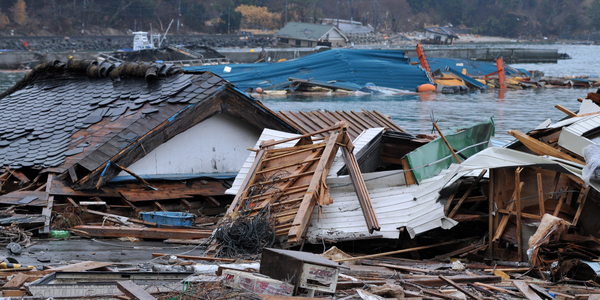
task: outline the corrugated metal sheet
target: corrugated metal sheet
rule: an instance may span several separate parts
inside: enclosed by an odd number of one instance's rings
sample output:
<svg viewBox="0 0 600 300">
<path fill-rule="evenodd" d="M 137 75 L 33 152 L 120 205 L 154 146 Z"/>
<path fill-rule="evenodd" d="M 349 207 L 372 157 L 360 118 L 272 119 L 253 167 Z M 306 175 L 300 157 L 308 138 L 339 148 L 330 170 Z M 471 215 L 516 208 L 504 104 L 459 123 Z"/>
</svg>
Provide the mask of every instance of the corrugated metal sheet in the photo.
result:
<svg viewBox="0 0 600 300">
<path fill-rule="evenodd" d="M 242 167 L 235 178 L 231 188 L 225 191 L 225 194 L 232 195 L 236 195 L 248 173 L 255 159 L 256 153 L 257 152 L 249 151 L 249 155 Z M 260 144 L 264 141 L 273 140 L 280 140 L 299 136 L 301 135 L 283 132 L 269 129 L 264 129 L 255 146 L 256 149 L 259 149 Z M 294 146 L 298 141 L 291 141 L 285 143 L 279 144 L 274 146 L 275 149 L 290 147 Z"/>
<path fill-rule="evenodd" d="M 354 139 L 353 143 L 355 147 L 352 153 L 355 155 L 376 136 L 386 129 L 384 128 L 372 128 L 364 131 L 355 139 Z M 341 151 L 338 151 L 330 170 L 328 177 L 329 178 L 333 177 L 337 177 L 338 171 L 344 167 L 345 163 Z"/>
<path fill-rule="evenodd" d="M 333 204 L 322 207 L 322 218 L 319 220 L 319 212 L 315 210 L 307 236 L 308 243 L 321 243 L 321 239 L 340 240 L 362 238 L 372 236 L 394 239 L 399 238 L 399 227 L 405 226 L 411 237 L 429 230 L 440 227 L 448 229 L 457 223 L 445 217 L 442 204 L 437 202 L 439 192 L 457 173 L 458 165 L 454 165 L 450 168 L 445 170 L 437 176 L 423 181 L 422 184 L 406 186 L 404 175 L 401 171 L 391 171 L 363 174 L 376 215 L 382 230 L 369 234 L 359 203 L 348 176 L 336 178 L 328 178 L 328 184 L 331 188 L 330 195 L 333 199 Z"/>
<path fill-rule="evenodd" d="M 282 119 L 296 128 L 303 134 L 309 133 L 335 125 L 335 123 L 343 120 L 347 122 L 349 126 L 348 131 L 350 137 L 354 140 L 365 130 L 372 128 L 377 128 L 381 127 L 392 130 L 406 132 L 406 130 L 392 121 L 390 117 L 383 114 L 377 111 L 368 111 L 363 109 L 363 112 L 349 111 L 322 111 L 300 112 L 286 112 L 280 111 L 277 115 Z M 323 133 L 321 136 L 325 136 Z"/>
<path fill-rule="evenodd" d="M 420 84 L 431 83 L 425 72 L 417 66 L 410 65 L 404 51 L 390 50 L 346 49 L 333 49 L 326 51 L 277 63 L 238 64 L 207 66 L 183 67 L 187 71 L 209 71 L 222 77 L 242 89 L 261 87 L 264 88 L 286 82 L 289 77 L 306 80 L 310 79 L 325 82 L 335 81 L 340 85 L 359 89 L 367 83 L 372 83 L 377 86 L 414 91 Z M 225 73 L 224 71 L 225 66 L 231 67 L 231 72 Z"/>
</svg>

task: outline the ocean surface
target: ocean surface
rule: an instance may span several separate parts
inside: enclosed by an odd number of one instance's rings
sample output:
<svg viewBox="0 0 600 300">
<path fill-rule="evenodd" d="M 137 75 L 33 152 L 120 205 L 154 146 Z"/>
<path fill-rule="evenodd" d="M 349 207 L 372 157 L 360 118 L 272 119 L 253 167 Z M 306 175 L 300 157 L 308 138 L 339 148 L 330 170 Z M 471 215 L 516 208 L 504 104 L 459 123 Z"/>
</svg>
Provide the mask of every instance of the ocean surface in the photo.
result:
<svg viewBox="0 0 600 300">
<path fill-rule="evenodd" d="M 348 110 L 375 110 L 390 116 L 394 121 L 413 134 L 432 132 L 432 120 L 436 121 L 443 131 L 452 127 L 462 127 L 483 121 L 492 116 L 496 125 L 496 138 L 509 139 L 508 130 L 516 129 L 525 132 L 530 130 L 549 118 L 553 121 L 558 121 L 567 115 L 554 108 L 557 103 L 575 112 L 580 105 L 576 98 L 584 98 L 590 92 L 594 92 L 596 88 L 589 89 L 573 88 L 551 88 L 549 89 L 538 89 L 477 92 L 456 95 L 440 94 L 417 94 L 394 96 L 319 96 L 315 97 L 299 96 L 266 96 L 260 99 L 266 106 L 275 111 Z M 600 46 L 578 45 L 535 45 L 507 44 L 506 47 L 551 48 L 570 55 L 573 59 L 561 60 L 555 64 L 513 64 L 510 66 L 532 70 L 539 70 L 550 76 L 587 75 L 600 75 Z M 26 74 L 18 72 L 0 72 L 0 93 L 13 85 Z"/>
</svg>

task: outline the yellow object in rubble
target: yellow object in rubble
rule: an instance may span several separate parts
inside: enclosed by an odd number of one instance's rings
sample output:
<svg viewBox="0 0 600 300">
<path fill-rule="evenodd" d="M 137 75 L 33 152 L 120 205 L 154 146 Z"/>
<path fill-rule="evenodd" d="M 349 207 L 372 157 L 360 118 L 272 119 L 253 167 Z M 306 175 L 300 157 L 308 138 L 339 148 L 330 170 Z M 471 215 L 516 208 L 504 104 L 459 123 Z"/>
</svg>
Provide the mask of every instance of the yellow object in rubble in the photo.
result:
<svg viewBox="0 0 600 300">
<path fill-rule="evenodd" d="M 439 85 L 448 86 L 457 86 L 464 85 L 464 84 L 461 80 L 455 79 L 435 79 L 434 82 Z"/>
</svg>

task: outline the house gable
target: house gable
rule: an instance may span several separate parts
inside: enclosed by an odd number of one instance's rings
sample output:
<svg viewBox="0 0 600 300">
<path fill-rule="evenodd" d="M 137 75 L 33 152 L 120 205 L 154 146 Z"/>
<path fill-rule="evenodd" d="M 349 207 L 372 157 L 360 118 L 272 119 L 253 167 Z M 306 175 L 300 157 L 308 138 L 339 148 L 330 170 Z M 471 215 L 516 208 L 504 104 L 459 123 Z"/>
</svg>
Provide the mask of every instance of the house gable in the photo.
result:
<svg viewBox="0 0 600 300">
<path fill-rule="evenodd" d="M 207 119 L 174 137 L 128 167 L 128 169 L 140 176 L 147 175 L 216 173 L 234 173 L 239 171 L 243 164 L 248 151 L 247 148 L 253 146 L 260 135 L 259 129 L 237 118 L 222 112 Z M 126 172 L 121 172 L 118 176 L 128 176 Z"/>
</svg>

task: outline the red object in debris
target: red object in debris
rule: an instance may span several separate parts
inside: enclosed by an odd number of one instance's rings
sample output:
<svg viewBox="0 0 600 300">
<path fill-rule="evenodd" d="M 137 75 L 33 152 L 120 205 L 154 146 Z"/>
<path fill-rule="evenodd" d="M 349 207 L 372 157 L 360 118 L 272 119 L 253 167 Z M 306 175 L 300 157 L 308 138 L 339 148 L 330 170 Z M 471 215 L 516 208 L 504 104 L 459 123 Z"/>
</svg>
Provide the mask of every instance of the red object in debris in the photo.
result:
<svg viewBox="0 0 600 300">
<path fill-rule="evenodd" d="M 25 47 L 27 48 L 28 47 L 28 43 L 29 42 L 25 41 L 23 42 Z"/>
<path fill-rule="evenodd" d="M 418 87 L 418 92 L 436 92 L 436 87 L 434 85 L 430 84 L 423 84 Z"/>
<path fill-rule="evenodd" d="M 263 90 L 261 89 L 263 88 L 258 87 L 256 88 L 256 92 L 260 94 L 260 92 L 261 94 Z"/>
</svg>

